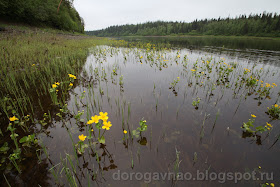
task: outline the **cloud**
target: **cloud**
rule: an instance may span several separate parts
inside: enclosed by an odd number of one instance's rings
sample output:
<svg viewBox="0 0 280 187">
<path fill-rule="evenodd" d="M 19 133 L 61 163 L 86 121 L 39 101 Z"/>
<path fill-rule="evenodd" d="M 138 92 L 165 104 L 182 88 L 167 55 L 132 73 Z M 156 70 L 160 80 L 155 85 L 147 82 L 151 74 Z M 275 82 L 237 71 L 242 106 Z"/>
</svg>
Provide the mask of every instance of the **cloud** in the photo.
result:
<svg viewBox="0 0 280 187">
<path fill-rule="evenodd" d="M 237 0 L 233 1 L 225 0 L 181 0 L 127 0 L 105 0 L 101 1 L 91 0 L 74 0 L 74 6 L 85 21 L 85 30 L 96 30 L 108 27 L 113 25 L 132 24 L 161 20 L 168 21 L 183 21 L 190 22 L 196 19 L 215 18 L 228 16 L 233 17 L 237 16 L 241 14 L 260 13 L 264 11 L 280 13 L 280 0 Z"/>
</svg>

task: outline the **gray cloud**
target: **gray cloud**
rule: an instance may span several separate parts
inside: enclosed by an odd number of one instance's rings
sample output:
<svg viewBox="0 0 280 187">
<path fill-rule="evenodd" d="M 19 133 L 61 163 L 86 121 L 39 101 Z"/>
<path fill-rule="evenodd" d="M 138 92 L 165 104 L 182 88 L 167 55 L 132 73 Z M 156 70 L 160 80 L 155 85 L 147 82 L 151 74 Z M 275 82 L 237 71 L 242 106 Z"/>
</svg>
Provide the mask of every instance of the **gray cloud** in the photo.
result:
<svg viewBox="0 0 280 187">
<path fill-rule="evenodd" d="M 280 0 L 237 0 L 233 1 L 225 0 L 176 0 L 169 1 L 165 0 L 106 0 L 101 1 L 91 0 L 74 0 L 74 6 L 85 21 L 85 30 L 95 30 L 105 28 L 114 25 L 131 24 L 142 23 L 148 21 L 164 20 L 165 21 L 183 21 L 190 22 L 196 19 L 227 17 L 227 16 L 234 17 L 241 14 L 258 13 L 262 13 L 263 11 L 280 13 Z"/>
</svg>

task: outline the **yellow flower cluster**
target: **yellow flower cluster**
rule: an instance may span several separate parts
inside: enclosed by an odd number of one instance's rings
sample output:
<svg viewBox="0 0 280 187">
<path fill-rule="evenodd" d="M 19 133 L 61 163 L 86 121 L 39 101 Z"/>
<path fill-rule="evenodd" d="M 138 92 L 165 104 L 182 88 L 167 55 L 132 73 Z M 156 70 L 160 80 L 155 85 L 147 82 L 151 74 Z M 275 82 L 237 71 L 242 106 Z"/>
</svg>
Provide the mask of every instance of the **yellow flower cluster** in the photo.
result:
<svg viewBox="0 0 280 187">
<path fill-rule="evenodd" d="M 76 79 L 76 76 L 71 74 L 68 74 L 69 77 L 75 79 Z"/>
<path fill-rule="evenodd" d="M 52 88 L 55 88 L 59 85 L 61 84 L 58 82 L 54 82 L 56 83 L 52 84 Z"/>
<path fill-rule="evenodd" d="M 266 83 L 265 84 L 265 87 L 269 88 L 271 88 L 269 87 L 274 88 L 274 86 L 277 87 L 277 84 L 273 83 L 272 84 Z M 264 85 L 262 84 L 261 85 L 262 88 Z M 261 81 L 262 83 L 264 82 L 262 81 Z"/>
<path fill-rule="evenodd" d="M 271 127 L 272 129 L 272 125 L 270 123 L 266 122 L 265 129 L 266 127 L 269 131 Z"/>
<path fill-rule="evenodd" d="M 108 115 L 107 117 L 108 113 L 107 112 L 103 113 L 104 112 L 100 112 L 98 117 L 97 115 L 91 117 L 91 120 L 88 121 L 87 124 L 99 123 L 99 120 L 102 120 L 103 122 L 102 130 L 103 129 L 109 130 L 112 125 L 110 121 L 106 121 L 108 120 Z"/>
</svg>

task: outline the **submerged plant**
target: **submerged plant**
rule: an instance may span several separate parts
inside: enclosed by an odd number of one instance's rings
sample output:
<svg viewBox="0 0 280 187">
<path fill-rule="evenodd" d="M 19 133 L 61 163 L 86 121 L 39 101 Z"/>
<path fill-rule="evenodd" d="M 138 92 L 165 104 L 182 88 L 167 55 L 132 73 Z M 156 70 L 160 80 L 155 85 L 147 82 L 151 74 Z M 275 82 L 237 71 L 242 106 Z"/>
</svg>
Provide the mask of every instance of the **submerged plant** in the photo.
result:
<svg viewBox="0 0 280 187">
<path fill-rule="evenodd" d="M 180 157 L 180 153 L 175 147 L 176 153 L 176 160 L 174 164 L 174 168 L 175 180 L 177 180 L 179 176 L 179 166 L 182 160 L 180 160 L 179 155 Z"/>
</svg>

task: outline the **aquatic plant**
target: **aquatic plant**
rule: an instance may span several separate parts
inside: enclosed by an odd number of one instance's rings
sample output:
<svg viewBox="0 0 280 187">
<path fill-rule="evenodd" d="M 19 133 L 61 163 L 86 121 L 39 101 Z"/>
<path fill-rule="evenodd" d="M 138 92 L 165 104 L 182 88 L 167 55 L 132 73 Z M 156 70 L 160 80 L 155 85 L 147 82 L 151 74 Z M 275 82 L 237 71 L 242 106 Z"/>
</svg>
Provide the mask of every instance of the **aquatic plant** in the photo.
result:
<svg viewBox="0 0 280 187">
<path fill-rule="evenodd" d="M 266 113 L 270 115 L 273 119 L 279 119 L 280 117 L 280 106 L 277 104 L 272 105 L 271 107 L 267 107 L 267 109 L 268 109 Z"/>
<path fill-rule="evenodd" d="M 196 109 L 198 109 L 199 104 L 201 100 L 198 96 L 196 99 L 193 99 L 192 105 L 195 106 Z"/>
<path fill-rule="evenodd" d="M 251 114 L 252 119 L 249 119 L 249 121 L 245 123 L 244 121 L 243 124 L 241 128 L 246 132 L 252 134 L 256 135 L 259 131 L 260 133 L 271 130 L 272 125 L 267 122 L 265 126 L 261 126 L 255 127 L 254 124 L 256 116 L 253 114 Z"/>
</svg>

